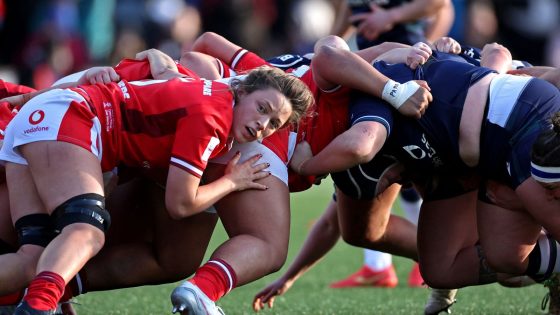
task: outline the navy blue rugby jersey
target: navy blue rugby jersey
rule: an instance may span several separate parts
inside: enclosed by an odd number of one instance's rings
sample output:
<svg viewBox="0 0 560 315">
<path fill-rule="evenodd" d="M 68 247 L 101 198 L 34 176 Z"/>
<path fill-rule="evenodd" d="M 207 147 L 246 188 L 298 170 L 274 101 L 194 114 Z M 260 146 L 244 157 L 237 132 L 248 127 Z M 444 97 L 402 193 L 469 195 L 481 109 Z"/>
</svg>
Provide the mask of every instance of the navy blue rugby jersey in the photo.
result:
<svg viewBox="0 0 560 315">
<path fill-rule="evenodd" d="M 488 74 L 495 72 L 487 68 L 475 66 L 467 62 L 460 56 L 436 52 L 425 65 L 412 70 L 404 64 L 388 64 L 382 61 L 376 62 L 373 66 L 385 75 L 396 81 L 403 83 L 410 80 L 425 80 L 429 84 L 434 100 L 428 108 L 424 116 L 418 120 L 404 117 L 399 114 L 392 114 L 392 110 L 385 117 L 390 135 L 388 145 L 392 145 L 399 157 L 424 170 L 442 170 L 466 168 L 459 156 L 458 144 L 460 120 L 465 99 L 469 87 Z M 366 96 L 368 107 L 387 108 L 388 106 L 383 100 Z M 367 107 L 364 105 L 360 106 L 354 105 L 354 107 L 361 108 Z"/>
<path fill-rule="evenodd" d="M 287 54 L 276 56 L 266 60 L 270 65 L 280 69 L 286 71 L 290 69 L 295 69 L 301 66 L 307 65 L 308 67 L 311 63 L 311 60 L 313 56 L 313 53 L 309 53 L 304 55 L 292 54 Z"/>
</svg>

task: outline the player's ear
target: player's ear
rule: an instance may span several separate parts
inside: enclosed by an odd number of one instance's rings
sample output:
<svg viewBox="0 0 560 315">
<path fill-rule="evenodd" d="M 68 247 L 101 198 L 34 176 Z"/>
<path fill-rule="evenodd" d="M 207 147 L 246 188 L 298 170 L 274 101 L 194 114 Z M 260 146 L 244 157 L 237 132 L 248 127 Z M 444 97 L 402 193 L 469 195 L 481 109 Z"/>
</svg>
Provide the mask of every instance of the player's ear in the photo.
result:
<svg viewBox="0 0 560 315">
<path fill-rule="evenodd" d="M 245 89 L 241 88 L 237 91 L 237 94 L 238 98 L 242 98 L 248 95 L 249 94 Z"/>
</svg>

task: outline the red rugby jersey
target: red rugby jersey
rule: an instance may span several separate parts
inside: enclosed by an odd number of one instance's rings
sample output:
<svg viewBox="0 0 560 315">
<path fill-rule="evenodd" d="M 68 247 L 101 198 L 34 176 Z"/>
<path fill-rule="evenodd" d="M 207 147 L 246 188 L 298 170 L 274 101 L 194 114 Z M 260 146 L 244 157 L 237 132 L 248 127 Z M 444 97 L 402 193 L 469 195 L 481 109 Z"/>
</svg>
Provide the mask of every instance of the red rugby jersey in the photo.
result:
<svg viewBox="0 0 560 315">
<path fill-rule="evenodd" d="M 23 94 L 32 92 L 36 91 L 35 89 L 22 85 L 20 85 L 4 81 L 0 79 L 0 99 L 11 96 Z"/>
<path fill-rule="evenodd" d="M 170 163 L 200 177 L 207 164 L 208 159 L 217 156 L 226 146 L 233 115 L 233 97 L 228 85 L 214 81 L 185 78 L 176 78 L 171 80 L 121 81 L 117 83 L 81 86 L 73 89 L 86 97 L 101 122 L 102 130 L 103 151 L 102 167 L 104 171 L 110 170 L 119 163 L 132 167 L 155 168 L 167 168 Z"/>
</svg>

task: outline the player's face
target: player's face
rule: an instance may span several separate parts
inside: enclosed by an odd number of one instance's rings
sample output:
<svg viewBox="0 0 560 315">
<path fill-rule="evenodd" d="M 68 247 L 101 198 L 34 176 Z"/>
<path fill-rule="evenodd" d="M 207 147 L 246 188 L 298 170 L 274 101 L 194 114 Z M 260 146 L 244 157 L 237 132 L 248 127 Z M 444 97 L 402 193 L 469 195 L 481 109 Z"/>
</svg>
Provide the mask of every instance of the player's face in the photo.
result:
<svg viewBox="0 0 560 315">
<path fill-rule="evenodd" d="M 286 123 L 292 113 L 292 108 L 290 103 L 284 95 L 275 89 L 270 88 L 268 89 L 258 90 L 251 93 L 240 93 L 238 100 L 234 108 L 234 113 L 231 134 L 237 142 L 242 143 L 248 142 L 264 138 L 272 134 Z"/>
<path fill-rule="evenodd" d="M 559 200 L 560 200 L 560 182 L 548 183 L 537 182 L 546 190 L 547 197 L 550 199 Z"/>
</svg>

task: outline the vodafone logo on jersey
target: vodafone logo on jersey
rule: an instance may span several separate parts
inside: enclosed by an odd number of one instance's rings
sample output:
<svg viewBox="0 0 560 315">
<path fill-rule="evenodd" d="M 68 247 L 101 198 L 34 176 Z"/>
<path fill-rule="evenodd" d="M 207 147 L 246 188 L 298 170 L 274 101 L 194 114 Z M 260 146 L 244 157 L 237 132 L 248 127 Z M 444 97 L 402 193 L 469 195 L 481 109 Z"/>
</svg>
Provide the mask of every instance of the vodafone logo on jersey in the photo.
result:
<svg viewBox="0 0 560 315">
<path fill-rule="evenodd" d="M 28 119 L 28 120 L 30 124 L 35 126 L 35 127 L 30 128 L 25 130 L 24 131 L 25 134 L 29 134 L 37 132 L 48 131 L 50 127 L 46 126 L 36 126 L 37 125 L 43 121 L 45 117 L 45 115 L 44 111 L 40 110 L 34 110 L 30 115 Z"/>
<path fill-rule="evenodd" d="M 44 111 L 40 110 L 34 110 L 30 115 L 28 120 L 30 124 L 35 125 L 39 124 L 44 119 L 45 115 Z"/>
</svg>

